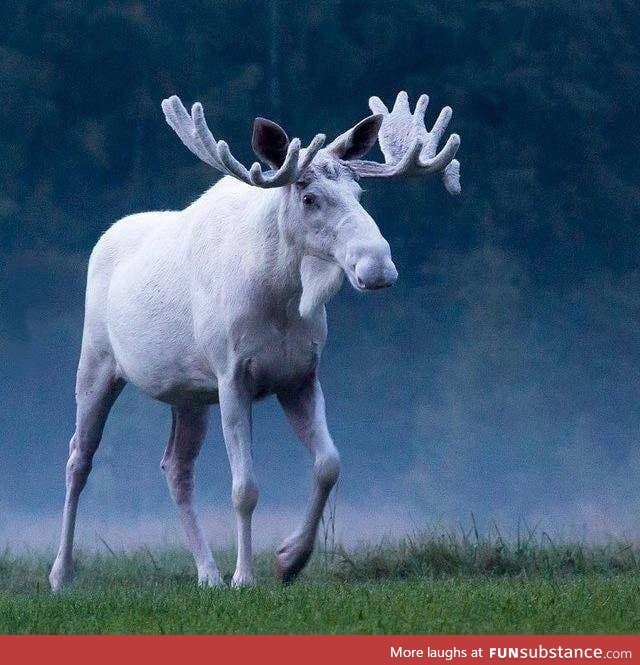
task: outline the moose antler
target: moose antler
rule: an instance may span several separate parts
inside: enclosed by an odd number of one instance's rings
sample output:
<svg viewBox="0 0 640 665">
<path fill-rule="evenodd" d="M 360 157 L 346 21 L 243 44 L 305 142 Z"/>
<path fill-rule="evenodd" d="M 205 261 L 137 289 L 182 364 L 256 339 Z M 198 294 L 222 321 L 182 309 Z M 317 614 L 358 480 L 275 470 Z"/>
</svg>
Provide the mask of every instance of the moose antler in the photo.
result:
<svg viewBox="0 0 640 665">
<path fill-rule="evenodd" d="M 370 97 L 369 104 L 372 113 L 382 115 L 383 121 L 377 137 L 385 159 L 385 164 L 366 160 L 353 160 L 349 163 L 359 176 L 375 178 L 424 176 L 441 173 L 446 189 L 452 194 L 460 194 L 460 163 L 454 158 L 460 144 L 460 136 L 452 133 L 444 147 L 438 152 L 438 144 L 451 119 L 452 111 L 448 106 L 443 108 L 431 130 L 427 131 L 424 121 L 424 117 L 430 98 L 424 94 L 419 97 L 413 114 L 411 114 L 407 92 L 401 91 L 397 97 L 391 113 L 378 96 Z"/>
<path fill-rule="evenodd" d="M 284 161 L 275 172 L 263 172 L 261 165 L 257 162 L 253 163 L 249 170 L 233 157 L 226 142 L 222 140 L 216 141 L 206 123 L 202 105 L 198 102 L 193 105 L 190 116 L 179 98 L 175 95 L 162 101 L 162 108 L 167 122 L 180 138 L 185 146 L 200 159 L 212 167 L 227 175 L 232 176 L 250 185 L 262 188 L 280 187 L 295 182 L 309 165 L 324 143 L 326 137 L 322 134 L 316 135 L 307 148 L 301 152 L 300 140 L 296 137 L 289 143 Z"/>
</svg>

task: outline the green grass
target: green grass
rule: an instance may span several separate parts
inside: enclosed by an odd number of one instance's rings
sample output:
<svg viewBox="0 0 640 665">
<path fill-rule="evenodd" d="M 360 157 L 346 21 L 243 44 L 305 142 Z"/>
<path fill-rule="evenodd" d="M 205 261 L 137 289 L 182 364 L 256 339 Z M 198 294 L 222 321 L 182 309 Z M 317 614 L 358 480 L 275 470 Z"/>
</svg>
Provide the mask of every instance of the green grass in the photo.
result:
<svg viewBox="0 0 640 665">
<path fill-rule="evenodd" d="M 490 541 L 445 535 L 328 554 L 318 554 L 298 583 L 285 587 L 276 584 L 271 573 L 273 556 L 267 553 L 257 556 L 258 586 L 252 589 L 198 589 L 189 556 L 174 551 L 79 555 L 77 580 L 71 590 L 55 597 L 49 593 L 46 577 L 50 560 L 39 555 L 0 555 L 0 633 L 635 633 L 640 623 L 640 556 L 636 546 L 613 544 L 599 547 L 536 541 L 505 543 L 500 537 Z M 217 557 L 227 576 L 233 569 L 232 552 L 223 552 Z"/>
</svg>

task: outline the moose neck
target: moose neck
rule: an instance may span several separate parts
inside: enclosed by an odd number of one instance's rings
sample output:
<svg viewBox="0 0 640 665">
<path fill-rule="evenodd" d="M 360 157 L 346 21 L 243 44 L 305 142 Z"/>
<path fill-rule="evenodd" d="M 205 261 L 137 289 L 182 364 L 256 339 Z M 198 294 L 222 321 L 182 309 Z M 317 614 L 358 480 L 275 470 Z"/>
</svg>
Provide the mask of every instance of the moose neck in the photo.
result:
<svg viewBox="0 0 640 665">
<path fill-rule="evenodd" d="M 290 192 L 288 187 L 261 190 L 243 185 L 231 178 L 224 178 L 187 209 L 195 224 L 192 231 L 193 246 L 197 248 L 193 261 L 206 273 L 208 263 L 218 248 L 232 238 L 235 249 L 228 257 L 232 264 L 227 268 L 235 272 L 242 264 L 244 276 L 258 289 L 257 297 L 268 300 L 276 307 L 286 309 L 287 315 L 296 316 L 296 309 L 301 316 L 310 316 L 334 295 L 342 282 L 343 271 L 336 265 L 305 254 L 304 226 L 290 206 Z M 226 213 L 212 224 L 212 212 L 220 209 L 221 203 Z"/>
<path fill-rule="evenodd" d="M 263 196 L 263 205 L 261 210 L 256 211 L 257 217 L 254 226 L 257 232 L 258 255 L 262 257 L 263 265 L 269 268 L 265 277 L 266 282 L 274 289 L 282 292 L 283 296 L 289 296 L 301 289 L 300 280 L 300 267 L 304 253 L 304 247 L 301 230 L 291 218 L 288 205 L 288 186 L 264 191 Z"/>
</svg>

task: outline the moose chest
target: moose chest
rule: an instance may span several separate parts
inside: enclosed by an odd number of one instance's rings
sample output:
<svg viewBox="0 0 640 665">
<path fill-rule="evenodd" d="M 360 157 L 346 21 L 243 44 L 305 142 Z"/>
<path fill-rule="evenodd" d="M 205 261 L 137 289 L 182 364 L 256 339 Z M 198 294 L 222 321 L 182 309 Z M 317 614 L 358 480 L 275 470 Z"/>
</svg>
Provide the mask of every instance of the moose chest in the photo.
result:
<svg viewBox="0 0 640 665">
<path fill-rule="evenodd" d="M 324 320 L 310 321 L 300 319 L 287 321 L 269 319 L 246 321 L 235 327 L 230 339 L 232 355 L 247 387 L 253 396 L 258 398 L 299 384 L 315 370 L 326 338 L 326 330 Z"/>
</svg>

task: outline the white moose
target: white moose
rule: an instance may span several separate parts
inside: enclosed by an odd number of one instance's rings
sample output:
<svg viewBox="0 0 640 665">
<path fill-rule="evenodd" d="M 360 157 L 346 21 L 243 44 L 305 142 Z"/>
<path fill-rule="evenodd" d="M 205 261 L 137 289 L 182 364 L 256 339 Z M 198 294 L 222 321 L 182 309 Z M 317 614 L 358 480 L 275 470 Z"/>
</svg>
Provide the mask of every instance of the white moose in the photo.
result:
<svg viewBox="0 0 640 665">
<path fill-rule="evenodd" d="M 232 498 L 237 520 L 237 564 L 231 583 L 237 587 L 254 584 L 250 519 L 259 497 L 252 462 L 251 402 L 275 393 L 298 436 L 314 458 L 314 484 L 304 521 L 277 551 L 276 572 L 284 582 L 293 580 L 310 557 L 326 500 L 339 474 L 339 455 L 328 431 L 317 366 L 327 335 L 325 304 L 339 289 L 345 274 L 355 290 L 366 291 L 391 286 L 398 278 L 388 245 L 372 218 L 360 205 L 358 179 L 441 174 L 448 192 L 459 193 L 458 135 L 452 134 L 441 152 L 436 148 L 451 118 L 451 109 L 445 106 L 429 133 L 423 123 L 429 97 L 422 94 L 412 115 L 406 92 L 399 93 L 391 113 L 377 96 L 368 103 L 373 113 L 323 148 L 325 137 L 319 133 L 304 150 L 297 138 L 290 141 L 281 126 L 262 118 L 255 119 L 252 142 L 253 151 L 273 170 L 264 172 L 257 162 L 248 170 L 232 156 L 225 141 L 216 141 L 206 125 L 201 104 L 194 104 L 190 116 L 176 95 L 161 103 L 167 121 L 190 151 L 225 176 L 184 211 L 144 212 L 120 220 L 102 236 L 91 254 L 88 270 L 83 337 L 76 386 L 77 416 L 66 471 L 66 492 L 60 547 L 49 577 L 53 591 L 61 588 L 73 578 L 72 550 L 77 507 L 110 409 L 127 381 L 172 407 L 172 430 L 161 464 L 179 512 L 188 547 L 194 556 L 200 585 L 219 586 L 222 580 L 193 506 L 194 464 L 205 437 L 210 406 L 218 402 L 232 476 Z M 386 163 L 362 160 L 378 138 Z"/>
</svg>

